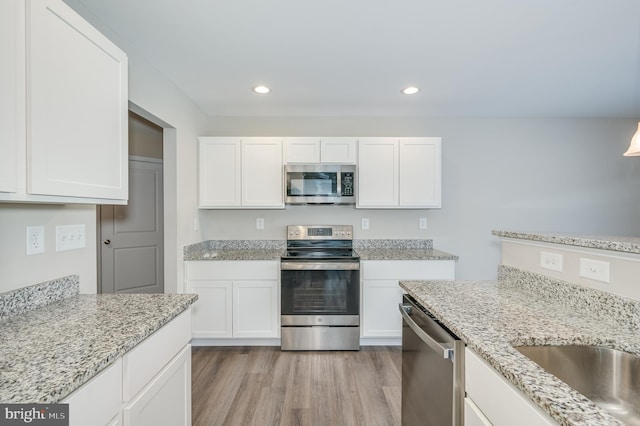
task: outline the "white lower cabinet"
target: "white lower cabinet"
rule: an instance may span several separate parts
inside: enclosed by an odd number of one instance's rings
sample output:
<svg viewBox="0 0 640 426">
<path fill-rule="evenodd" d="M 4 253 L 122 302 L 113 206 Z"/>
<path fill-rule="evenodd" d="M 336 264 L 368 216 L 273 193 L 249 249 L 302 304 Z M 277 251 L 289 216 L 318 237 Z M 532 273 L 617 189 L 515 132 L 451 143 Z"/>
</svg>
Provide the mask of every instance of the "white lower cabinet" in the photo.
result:
<svg viewBox="0 0 640 426">
<path fill-rule="evenodd" d="M 101 425 L 156 426 L 191 426 L 191 346 L 189 342 L 191 338 L 191 309 L 188 309 L 138 345 L 109 367 L 62 401 L 69 404 L 70 415 L 69 426 Z"/>
<path fill-rule="evenodd" d="M 122 359 L 118 359 L 116 362 L 90 380 L 62 401 L 69 404 L 69 425 L 74 426 L 97 425 L 116 425 L 121 424 L 122 386 Z"/>
<path fill-rule="evenodd" d="M 403 291 L 398 284 L 400 280 L 453 280 L 455 276 L 455 262 L 451 260 L 367 260 L 361 262 L 362 285 L 361 332 L 361 338 L 402 338 L 402 321 L 399 309 L 399 304 L 402 300 Z"/>
<path fill-rule="evenodd" d="M 464 426 L 491 426 L 492 424 L 486 417 L 473 401 L 469 398 L 465 398 L 464 405 Z"/>
<path fill-rule="evenodd" d="M 123 408 L 123 424 L 135 426 L 186 425 L 191 425 L 191 400 L 190 396 L 191 382 L 191 346 L 187 344 L 178 355 L 174 357 L 162 371 L 156 375 L 144 389 L 128 404 Z"/>
<path fill-rule="evenodd" d="M 193 337 L 206 339 L 235 338 L 279 338 L 279 293 L 278 289 L 279 261 L 191 261 L 185 263 L 185 287 L 187 292 L 198 294 L 199 298 L 193 305 Z"/>
<path fill-rule="evenodd" d="M 509 426 L 513 425 L 528 426 L 558 425 L 551 417 L 528 399 L 512 384 L 470 349 L 465 348 L 465 388 L 467 397 L 465 401 L 465 425 L 484 425 Z"/>
</svg>

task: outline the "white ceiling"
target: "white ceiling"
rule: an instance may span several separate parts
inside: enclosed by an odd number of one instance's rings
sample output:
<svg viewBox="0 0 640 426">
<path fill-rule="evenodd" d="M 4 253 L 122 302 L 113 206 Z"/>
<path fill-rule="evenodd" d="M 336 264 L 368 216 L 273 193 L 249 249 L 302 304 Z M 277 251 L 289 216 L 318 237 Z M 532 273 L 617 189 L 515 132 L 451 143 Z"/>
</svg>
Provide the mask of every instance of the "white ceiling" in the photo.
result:
<svg viewBox="0 0 640 426">
<path fill-rule="evenodd" d="M 66 0 L 86 8 L 119 39 L 125 42 L 177 85 L 209 115 L 216 116 L 422 116 L 640 117 L 640 0 L 226 0 Z M 250 90 L 255 84 L 266 84 L 272 88 L 270 95 L 257 95 Z M 419 94 L 412 96 L 401 95 L 400 90 L 410 84 L 423 88 Z"/>
</svg>

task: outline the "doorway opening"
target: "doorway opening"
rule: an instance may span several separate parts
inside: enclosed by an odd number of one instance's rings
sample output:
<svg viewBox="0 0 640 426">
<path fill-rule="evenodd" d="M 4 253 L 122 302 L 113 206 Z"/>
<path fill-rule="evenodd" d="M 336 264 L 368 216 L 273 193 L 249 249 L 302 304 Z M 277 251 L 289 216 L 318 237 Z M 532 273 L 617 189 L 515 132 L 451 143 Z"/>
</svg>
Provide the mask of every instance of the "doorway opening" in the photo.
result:
<svg viewBox="0 0 640 426">
<path fill-rule="evenodd" d="M 126 294 L 131 293 L 165 293 L 164 197 L 164 145 L 163 128 L 138 114 L 129 110 L 129 201 L 127 205 L 102 205 L 97 208 L 98 255 L 97 266 L 98 293 Z"/>
</svg>

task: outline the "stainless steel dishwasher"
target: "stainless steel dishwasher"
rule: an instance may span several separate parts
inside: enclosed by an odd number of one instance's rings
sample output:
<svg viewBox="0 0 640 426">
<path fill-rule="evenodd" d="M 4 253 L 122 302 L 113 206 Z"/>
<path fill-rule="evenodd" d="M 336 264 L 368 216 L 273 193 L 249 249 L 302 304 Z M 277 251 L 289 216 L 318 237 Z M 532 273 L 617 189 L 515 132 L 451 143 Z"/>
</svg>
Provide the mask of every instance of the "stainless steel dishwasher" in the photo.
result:
<svg viewBox="0 0 640 426">
<path fill-rule="evenodd" d="M 400 308 L 403 319 L 402 342 L 402 393 L 401 420 L 403 426 L 439 426 L 452 425 L 459 426 L 463 424 L 464 384 L 464 343 L 408 295 L 404 295 Z"/>
</svg>

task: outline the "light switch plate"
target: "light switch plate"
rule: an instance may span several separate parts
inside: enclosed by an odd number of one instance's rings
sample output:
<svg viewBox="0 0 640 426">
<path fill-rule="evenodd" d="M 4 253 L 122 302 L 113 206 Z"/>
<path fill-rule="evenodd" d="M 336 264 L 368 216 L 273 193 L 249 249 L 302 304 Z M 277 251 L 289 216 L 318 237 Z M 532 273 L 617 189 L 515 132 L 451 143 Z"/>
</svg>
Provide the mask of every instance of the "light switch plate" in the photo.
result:
<svg viewBox="0 0 640 426">
<path fill-rule="evenodd" d="M 419 229 L 427 229 L 427 218 L 425 217 L 421 217 L 423 218 L 419 218 Z"/>
<path fill-rule="evenodd" d="M 83 224 L 79 225 L 68 225 L 56 226 L 56 252 L 85 248 L 86 244 L 86 226 Z"/>
<path fill-rule="evenodd" d="M 369 219 L 367 218 L 362 218 L 361 224 L 361 228 L 364 230 L 368 230 L 369 228 Z"/>
</svg>

